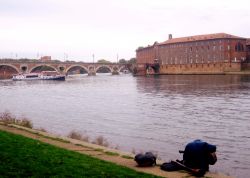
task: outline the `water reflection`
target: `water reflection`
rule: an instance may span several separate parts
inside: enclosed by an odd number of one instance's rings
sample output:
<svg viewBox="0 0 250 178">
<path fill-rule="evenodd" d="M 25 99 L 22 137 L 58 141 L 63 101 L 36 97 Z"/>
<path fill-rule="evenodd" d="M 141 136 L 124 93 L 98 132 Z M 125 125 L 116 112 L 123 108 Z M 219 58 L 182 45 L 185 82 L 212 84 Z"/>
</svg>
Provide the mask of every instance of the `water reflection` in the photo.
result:
<svg viewBox="0 0 250 178">
<path fill-rule="evenodd" d="M 200 75 L 202 76 L 194 75 L 169 75 L 167 76 L 160 76 L 140 77 L 136 78 L 138 91 L 142 92 L 158 94 L 162 94 L 169 95 L 174 94 L 204 96 L 211 96 L 236 93 L 240 91 L 241 92 L 250 88 L 249 84 L 250 80 L 250 76 L 230 75 Z"/>
</svg>

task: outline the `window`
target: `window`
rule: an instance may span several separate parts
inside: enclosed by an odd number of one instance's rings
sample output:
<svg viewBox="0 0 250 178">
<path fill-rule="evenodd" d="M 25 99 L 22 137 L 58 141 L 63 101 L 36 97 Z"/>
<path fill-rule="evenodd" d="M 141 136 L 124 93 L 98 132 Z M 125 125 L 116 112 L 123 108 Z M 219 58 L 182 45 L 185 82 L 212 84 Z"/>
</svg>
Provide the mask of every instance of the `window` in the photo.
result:
<svg viewBox="0 0 250 178">
<path fill-rule="evenodd" d="M 235 51 L 240 52 L 244 51 L 244 47 L 242 43 L 238 42 L 235 46 Z"/>
</svg>

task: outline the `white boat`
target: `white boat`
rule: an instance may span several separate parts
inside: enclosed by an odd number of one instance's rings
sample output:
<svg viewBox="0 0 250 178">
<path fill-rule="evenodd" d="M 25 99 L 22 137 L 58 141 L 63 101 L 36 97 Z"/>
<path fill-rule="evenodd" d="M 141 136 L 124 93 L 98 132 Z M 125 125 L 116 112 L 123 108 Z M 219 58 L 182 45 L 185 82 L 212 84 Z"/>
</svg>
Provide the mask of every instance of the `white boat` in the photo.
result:
<svg viewBox="0 0 250 178">
<path fill-rule="evenodd" d="M 12 79 L 14 81 L 31 80 L 65 80 L 65 75 L 61 75 L 54 71 L 43 71 L 40 73 L 32 73 L 22 74 L 14 75 Z"/>
</svg>

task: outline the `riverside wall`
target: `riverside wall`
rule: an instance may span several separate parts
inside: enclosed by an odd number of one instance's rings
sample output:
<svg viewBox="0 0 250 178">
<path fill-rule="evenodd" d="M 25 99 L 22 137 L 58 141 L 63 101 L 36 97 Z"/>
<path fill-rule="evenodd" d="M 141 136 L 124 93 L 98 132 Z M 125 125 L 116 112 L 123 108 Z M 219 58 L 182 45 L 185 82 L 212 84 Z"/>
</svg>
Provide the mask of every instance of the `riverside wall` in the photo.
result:
<svg viewBox="0 0 250 178">
<path fill-rule="evenodd" d="M 241 70 L 241 63 L 207 63 L 205 64 L 183 64 L 165 65 L 161 65 L 160 68 L 159 74 L 223 74 L 226 72 L 240 72 Z"/>
</svg>

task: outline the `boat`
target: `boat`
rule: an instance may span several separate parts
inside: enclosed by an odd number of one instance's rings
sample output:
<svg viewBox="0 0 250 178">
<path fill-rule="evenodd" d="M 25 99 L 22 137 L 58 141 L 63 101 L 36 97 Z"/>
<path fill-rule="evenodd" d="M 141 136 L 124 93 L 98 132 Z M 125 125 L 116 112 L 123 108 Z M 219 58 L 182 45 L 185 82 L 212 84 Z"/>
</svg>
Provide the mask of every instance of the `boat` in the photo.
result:
<svg viewBox="0 0 250 178">
<path fill-rule="evenodd" d="M 53 71 L 43 71 L 40 73 L 26 73 L 22 74 L 14 75 L 12 79 L 14 81 L 31 80 L 59 80 L 64 81 L 65 79 L 65 75 L 58 74 L 57 72 Z"/>
</svg>

